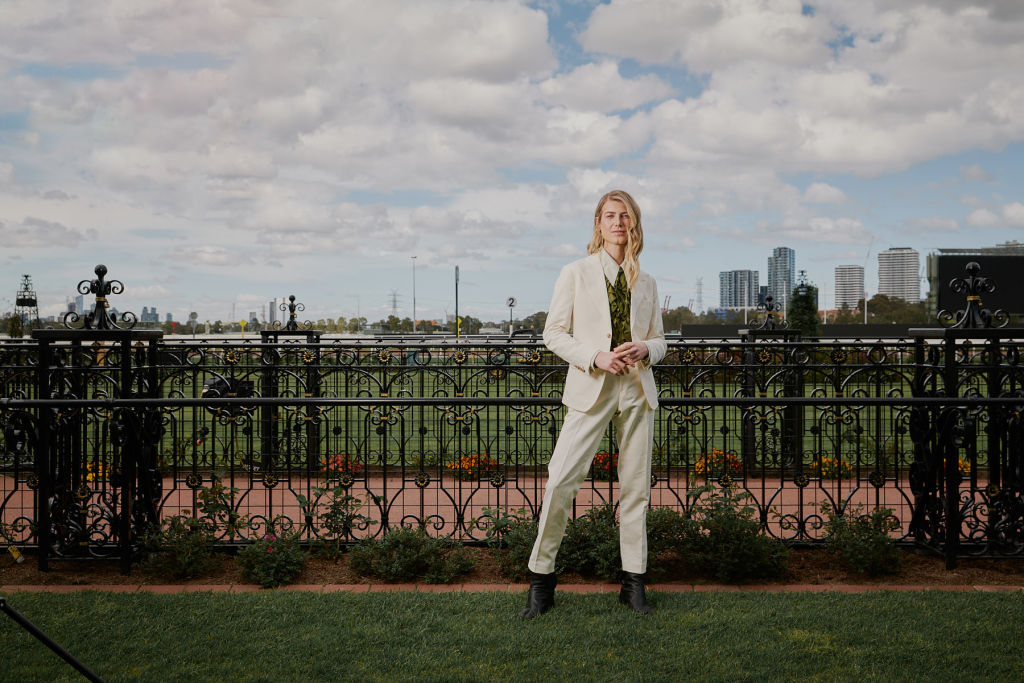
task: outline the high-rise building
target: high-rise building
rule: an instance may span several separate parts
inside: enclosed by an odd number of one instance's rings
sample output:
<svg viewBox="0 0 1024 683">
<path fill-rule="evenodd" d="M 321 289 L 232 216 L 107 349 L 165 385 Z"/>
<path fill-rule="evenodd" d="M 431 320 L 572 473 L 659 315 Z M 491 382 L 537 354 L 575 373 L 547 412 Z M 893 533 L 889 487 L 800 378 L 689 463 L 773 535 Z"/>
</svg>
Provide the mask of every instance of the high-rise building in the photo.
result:
<svg viewBox="0 0 1024 683">
<path fill-rule="evenodd" d="M 835 307 L 839 309 L 846 308 L 852 310 L 857 308 L 859 301 L 865 297 L 864 284 L 864 267 L 856 265 L 841 265 L 835 267 Z"/>
<path fill-rule="evenodd" d="M 276 321 L 277 301 L 276 297 L 268 301 L 268 312 L 267 321 L 270 326 L 274 325 Z"/>
<path fill-rule="evenodd" d="M 757 306 L 757 302 L 759 290 L 759 272 L 752 270 L 733 270 L 720 272 L 720 308 L 727 309 L 733 309 L 752 308 Z"/>
<path fill-rule="evenodd" d="M 787 247 L 775 247 L 772 256 L 768 258 L 768 295 L 772 296 L 775 304 L 779 305 L 784 310 L 788 310 L 788 300 L 794 287 L 795 265 L 795 251 Z"/>
<path fill-rule="evenodd" d="M 879 282 L 878 293 L 893 298 L 899 298 L 911 303 L 918 303 L 920 299 L 920 284 L 919 275 L 920 269 L 919 254 L 916 250 L 906 247 L 888 249 L 878 253 L 878 266 Z"/>
</svg>

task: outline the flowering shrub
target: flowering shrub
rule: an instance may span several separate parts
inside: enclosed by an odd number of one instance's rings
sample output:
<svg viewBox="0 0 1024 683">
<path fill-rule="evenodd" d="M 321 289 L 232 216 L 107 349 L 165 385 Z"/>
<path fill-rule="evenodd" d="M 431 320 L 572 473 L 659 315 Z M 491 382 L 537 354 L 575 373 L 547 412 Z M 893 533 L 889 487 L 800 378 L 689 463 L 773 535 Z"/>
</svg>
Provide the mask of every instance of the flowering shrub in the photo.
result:
<svg viewBox="0 0 1024 683">
<path fill-rule="evenodd" d="M 459 460 L 449 465 L 448 468 L 457 478 L 463 481 L 470 481 L 497 470 L 499 464 L 485 453 L 462 456 Z"/>
<path fill-rule="evenodd" d="M 238 500 L 238 489 L 234 487 L 226 487 L 219 476 L 213 474 L 210 487 L 202 487 L 195 491 L 198 501 L 197 508 L 202 514 L 201 519 L 209 528 L 218 530 L 223 528 L 230 538 L 235 538 L 248 523 L 248 515 L 244 515 L 238 512 L 237 506 Z"/>
<path fill-rule="evenodd" d="M 315 518 L 319 529 L 317 546 L 321 556 L 331 559 L 338 559 L 343 551 L 344 543 L 353 539 L 354 532 L 379 523 L 360 513 L 364 502 L 349 494 L 344 485 L 330 489 L 316 487 L 312 489 L 313 498 L 308 499 L 302 494 L 295 494 L 307 523 L 311 526 Z"/>
<path fill-rule="evenodd" d="M 350 552 L 350 568 L 359 575 L 376 577 L 388 582 L 409 581 L 422 577 L 426 583 L 451 583 L 475 567 L 475 556 L 472 551 L 453 539 L 430 537 L 423 527 L 411 528 L 401 527 L 390 531 L 380 539 L 363 539 Z"/>
<path fill-rule="evenodd" d="M 810 470 L 812 475 L 820 477 L 823 479 L 847 479 L 853 477 L 853 467 L 848 463 L 841 459 L 828 457 L 822 457 L 820 463 L 816 461 L 811 464 Z"/>
<path fill-rule="evenodd" d="M 599 451 L 594 457 L 592 467 L 592 475 L 594 480 L 609 481 L 618 481 L 617 468 L 619 453 L 610 453 L 606 451 Z"/>
<path fill-rule="evenodd" d="M 726 453 L 721 449 L 715 448 L 709 453 L 704 453 L 699 456 L 695 464 L 695 471 L 697 475 L 706 477 L 710 475 L 719 475 L 726 474 L 732 476 L 740 476 L 743 470 L 742 464 L 738 457 L 731 453 Z"/>
<path fill-rule="evenodd" d="M 299 545 L 298 535 L 275 531 L 272 527 L 263 537 L 239 551 L 237 559 L 245 578 L 268 588 L 290 583 L 298 576 L 306 563 L 306 554 Z"/>
<path fill-rule="evenodd" d="M 344 472 L 355 474 L 361 473 L 364 469 L 363 465 L 346 454 L 341 453 L 330 455 L 321 462 L 321 470 L 331 474 L 340 474 Z"/>
<path fill-rule="evenodd" d="M 901 523 L 889 508 L 877 508 L 865 514 L 861 505 L 840 507 L 841 512 L 837 512 L 827 501 L 821 505 L 822 514 L 827 518 L 825 525 L 828 547 L 853 571 L 874 576 L 897 573 L 902 567 L 902 555 L 889 534 L 900 529 Z"/>
<path fill-rule="evenodd" d="M 143 544 L 147 554 L 146 561 L 149 567 L 159 574 L 179 579 L 193 578 L 215 567 L 217 559 L 212 550 L 215 539 L 213 527 L 205 521 L 186 514 L 182 514 L 165 519 L 159 526 L 155 526 L 145 535 Z"/>
</svg>

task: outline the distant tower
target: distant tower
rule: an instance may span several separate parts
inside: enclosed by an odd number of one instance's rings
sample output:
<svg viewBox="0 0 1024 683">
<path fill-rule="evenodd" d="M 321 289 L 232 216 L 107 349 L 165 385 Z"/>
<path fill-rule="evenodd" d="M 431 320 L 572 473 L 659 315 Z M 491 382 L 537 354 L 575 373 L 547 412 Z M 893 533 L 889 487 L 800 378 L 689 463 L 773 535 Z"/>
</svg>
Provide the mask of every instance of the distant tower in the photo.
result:
<svg viewBox="0 0 1024 683">
<path fill-rule="evenodd" d="M 693 312 L 700 314 L 704 311 L 702 290 L 703 288 L 703 277 L 698 277 L 696 281 L 696 311 Z"/>
<path fill-rule="evenodd" d="M 879 294 L 883 294 L 891 298 L 899 298 L 912 303 L 920 302 L 919 253 L 914 249 L 906 247 L 888 249 L 878 253 L 878 260 Z"/>
<path fill-rule="evenodd" d="M 27 329 L 38 328 L 40 325 L 37 296 L 32 284 L 31 277 L 29 274 L 23 274 L 20 288 L 17 293 L 15 315 L 20 319 Z"/>
<path fill-rule="evenodd" d="M 795 251 L 787 247 L 776 247 L 768 260 L 768 294 L 772 296 L 775 303 L 781 306 L 784 311 L 788 309 L 788 301 L 794 287 L 795 263 Z"/>
<path fill-rule="evenodd" d="M 864 267 L 857 265 L 840 265 L 834 267 L 835 295 L 835 308 L 853 310 L 857 309 L 859 301 L 864 298 Z"/>
<path fill-rule="evenodd" d="M 398 317 L 398 290 L 392 290 L 390 294 L 392 310 L 392 315 Z"/>
</svg>

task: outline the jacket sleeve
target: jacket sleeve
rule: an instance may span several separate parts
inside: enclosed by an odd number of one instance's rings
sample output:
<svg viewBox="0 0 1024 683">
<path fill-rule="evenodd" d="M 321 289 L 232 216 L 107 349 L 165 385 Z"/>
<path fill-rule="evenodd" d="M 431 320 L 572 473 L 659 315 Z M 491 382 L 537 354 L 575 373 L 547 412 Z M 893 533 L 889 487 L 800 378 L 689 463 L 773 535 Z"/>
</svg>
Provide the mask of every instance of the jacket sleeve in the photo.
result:
<svg viewBox="0 0 1024 683">
<path fill-rule="evenodd" d="M 593 367 L 592 362 L 601 348 L 585 344 L 569 333 L 573 325 L 573 311 L 578 281 L 570 267 L 566 266 L 562 269 L 556 282 L 543 333 L 544 344 L 554 353 L 572 365 L 585 372 L 590 371 Z"/>
<path fill-rule="evenodd" d="M 654 299 L 655 304 L 652 308 L 652 317 L 648 328 L 649 332 L 648 338 L 644 340 L 648 348 L 648 363 L 652 365 L 661 361 L 665 356 L 667 352 L 667 344 L 664 334 L 662 316 L 661 310 L 658 304 L 660 300 L 657 289 L 657 283 L 652 277 L 651 282 L 654 295 Z"/>
</svg>

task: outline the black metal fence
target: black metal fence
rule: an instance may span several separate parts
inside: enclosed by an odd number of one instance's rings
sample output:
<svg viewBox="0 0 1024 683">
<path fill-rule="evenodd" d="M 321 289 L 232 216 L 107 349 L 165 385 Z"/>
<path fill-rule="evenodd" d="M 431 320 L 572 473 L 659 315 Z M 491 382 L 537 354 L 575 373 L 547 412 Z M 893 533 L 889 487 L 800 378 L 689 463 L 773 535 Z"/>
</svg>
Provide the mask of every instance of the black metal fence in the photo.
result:
<svg viewBox="0 0 1024 683">
<path fill-rule="evenodd" d="M 243 543 L 272 525 L 292 528 L 312 542 L 326 533 L 325 510 L 341 491 L 368 521 L 346 530 L 346 542 L 383 533 L 397 525 L 414 525 L 470 543 L 484 540 L 488 509 L 538 511 L 547 467 L 564 411 L 559 399 L 567 368 L 537 340 L 424 338 L 334 339 L 296 330 L 266 331 L 259 340 L 162 338 L 159 333 L 110 329 L 38 330 L 33 341 L 0 341 L 0 543 L 38 547 L 41 568 L 52 557 L 120 557 L 126 570 L 146 528 L 172 515 L 203 515 L 216 524 L 222 544 Z M 1020 555 L 1024 549 L 1024 369 L 1020 364 L 1023 331 L 956 328 L 914 331 L 913 339 L 804 341 L 792 333 L 761 329 L 730 340 L 670 340 L 668 356 L 653 370 L 662 397 L 655 421 L 652 504 L 687 508 L 701 484 L 733 485 L 751 494 L 766 533 L 796 542 L 819 543 L 823 534 L 823 506 L 845 514 L 890 507 L 899 521 L 898 540 L 934 549 L 947 557 Z M 617 499 L 615 435 L 611 428 L 577 501 L 577 512 Z"/>
</svg>

